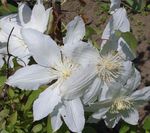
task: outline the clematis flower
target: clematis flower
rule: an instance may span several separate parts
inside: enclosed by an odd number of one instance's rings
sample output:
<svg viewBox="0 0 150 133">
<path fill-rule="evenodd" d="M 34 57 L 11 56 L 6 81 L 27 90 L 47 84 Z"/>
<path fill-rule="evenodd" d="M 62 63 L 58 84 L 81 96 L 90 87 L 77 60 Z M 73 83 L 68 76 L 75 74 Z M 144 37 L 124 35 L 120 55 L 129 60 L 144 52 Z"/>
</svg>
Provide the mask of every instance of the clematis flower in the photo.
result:
<svg viewBox="0 0 150 133">
<path fill-rule="evenodd" d="M 94 68 L 90 71 L 94 71 L 97 74 L 95 80 L 94 78 L 93 82 L 85 92 L 83 99 L 84 104 L 90 104 L 97 100 L 99 96 L 101 100 L 105 99 L 105 93 L 109 90 L 109 86 L 108 85 L 113 82 L 118 82 L 124 85 L 130 77 L 132 77 L 135 73 L 139 73 L 135 68 L 130 60 L 128 60 L 128 54 L 126 58 L 125 58 L 123 53 L 118 51 L 117 52 L 118 46 L 116 42 L 117 41 L 119 41 L 115 37 L 111 39 L 113 40 L 109 40 L 106 45 L 104 45 L 103 49 L 100 51 L 94 48 L 86 47 L 84 46 L 80 47 L 80 51 L 74 51 L 74 55 L 76 55 L 76 60 L 82 64 L 89 64 L 94 65 Z M 80 55 L 79 57 L 77 56 Z"/>
<path fill-rule="evenodd" d="M 17 57 L 18 61 L 19 64 L 23 66 L 28 64 L 30 55 L 29 51 L 26 44 L 25 43 L 20 32 L 21 32 L 21 29 L 26 28 L 32 28 L 37 30 L 41 32 L 45 32 L 48 22 L 50 13 L 52 12 L 52 9 L 50 8 L 46 10 L 45 9 L 43 5 L 40 1 L 41 0 L 37 0 L 37 4 L 33 7 L 33 10 L 30 9 L 25 3 L 21 3 L 19 6 L 19 10 L 18 14 L 13 14 L 6 16 L 1 19 L 0 20 L 0 45 L 5 45 L 5 53 L 0 53 L 3 58 L 8 57 L 3 55 L 5 54 L 6 55 L 8 54 L 6 48 L 7 47 L 6 44 L 8 40 L 8 37 L 12 29 L 14 28 L 14 29 L 10 38 L 9 45 L 9 53 L 16 57 Z M 0 62 L 2 62 L 1 66 L 2 66 L 4 61 L 2 61 L 2 57 Z"/>
<path fill-rule="evenodd" d="M 105 122 L 108 127 L 113 128 L 114 128 L 117 123 L 118 123 L 120 119 L 122 119 L 126 122 L 132 125 L 137 125 L 138 123 L 139 118 L 139 114 L 137 109 L 142 106 L 147 102 L 150 100 L 150 87 L 146 87 L 142 89 L 134 91 L 139 84 L 139 81 L 134 78 L 134 82 L 127 82 L 127 85 L 124 86 L 120 84 L 116 83 L 115 83 L 110 86 L 110 90 L 107 92 L 105 97 L 107 97 L 106 99 L 93 104 L 86 110 L 90 111 L 95 112 L 89 119 L 89 122 L 96 122 L 100 120 L 100 119 L 104 119 Z"/>
<path fill-rule="evenodd" d="M 88 86 L 91 82 L 95 76 L 94 72 L 88 71 L 93 69 L 92 65 L 83 66 L 77 62 L 73 61 L 75 57 L 69 52 L 76 50 L 79 45 L 83 45 L 86 43 L 81 41 L 81 39 L 85 33 L 85 26 L 83 20 L 79 16 L 69 23 L 67 27 L 69 33 L 66 34 L 64 47 L 59 47 L 52 38 L 37 31 L 32 29 L 24 29 L 22 32 L 23 37 L 33 57 L 38 64 L 36 64 L 19 69 L 15 74 L 8 79 L 7 84 L 21 89 L 30 90 L 34 90 L 38 89 L 42 85 L 47 84 L 56 79 L 56 82 L 51 85 L 40 94 L 38 99 L 34 102 L 33 106 L 33 110 L 34 120 L 39 120 L 45 117 L 50 114 L 51 116 L 51 121 L 54 132 L 58 130 L 62 124 L 62 117 L 65 122 L 71 131 L 76 132 L 80 132 L 83 130 L 85 121 L 84 116 L 84 112 L 82 103 L 80 98 L 85 90 L 86 86 Z"/>
</svg>

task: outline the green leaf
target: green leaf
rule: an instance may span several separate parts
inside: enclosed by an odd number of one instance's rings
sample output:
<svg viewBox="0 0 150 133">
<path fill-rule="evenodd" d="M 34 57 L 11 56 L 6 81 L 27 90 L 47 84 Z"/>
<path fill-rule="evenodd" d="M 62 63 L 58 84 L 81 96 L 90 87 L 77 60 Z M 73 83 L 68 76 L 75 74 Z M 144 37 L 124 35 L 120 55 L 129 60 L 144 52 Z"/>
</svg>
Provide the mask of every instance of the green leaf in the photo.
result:
<svg viewBox="0 0 150 133">
<path fill-rule="evenodd" d="M 1 133 L 10 133 L 5 130 L 2 130 Z"/>
<path fill-rule="evenodd" d="M 50 116 L 48 116 L 47 119 L 47 133 L 52 133 L 53 131 L 51 125 Z"/>
<path fill-rule="evenodd" d="M 33 132 L 36 133 L 41 131 L 42 129 L 42 124 L 39 124 L 35 125 L 32 129 Z"/>
<path fill-rule="evenodd" d="M 95 29 L 89 26 L 87 26 L 86 29 L 86 33 L 85 38 L 88 39 L 92 37 L 92 35 L 96 34 L 96 33 Z"/>
<path fill-rule="evenodd" d="M 130 129 L 129 125 L 125 124 L 124 123 L 120 129 L 119 133 L 128 133 L 126 132 Z"/>
<path fill-rule="evenodd" d="M 17 111 L 15 112 L 10 116 L 9 120 L 11 125 L 15 125 L 17 121 L 17 115 L 18 115 Z"/>
<path fill-rule="evenodd" d="M 35 91 L 32 92 L 29 97 L 24 107 L 24 111 L 26 111 L 30 109 L 31 109 L 33 103 L 36 98 L 37 100 L 37 98 L 42 91 L 44 89 L 42 88 L 40 89 L 39 89 Z"/>
<path fill-rule="evenodd" d="M 11 88 L 8 89 L 8 94 L 10 98 L 13 98 L 15 95 L 14 90 Z"/>
<path fill-rule="evenodd" d="M 8 14 L 17 12 L 18 9 L 16 9 L 18 8 L 10 4 L 7 4 L 7 8 L 2 5 L 0 7 L 0 15 L 8 15 Z"/>
<path fill-rule="evenodd" d="M 146 117 L 145 121 L 144 119 L 143 129 L 148 130 L 150 130 L 150 115 L 149 117 Z"/>
<path fill-rule="evenodd" d="M 83 133 L 97 133 L 95 129 L 92 127 L 88 126 L 84 128 Z"/>
<path fill-rule="evenodd" d="M 127 43 L 131 49 L 134 54 L 135 57 L 136 55 L 136 48 L 137 50 L 138 43 L 134 35 L 130 32 L 124 32 L 126 33 L 122 33 L 121 36 Z"/>
<path fill-rule="evenodd" d="M 8 116 L 9 112 L 9 110 L 7 109 L 5 109 L 1 111 L 0 114 L 0 121 Z"/>
</svg>

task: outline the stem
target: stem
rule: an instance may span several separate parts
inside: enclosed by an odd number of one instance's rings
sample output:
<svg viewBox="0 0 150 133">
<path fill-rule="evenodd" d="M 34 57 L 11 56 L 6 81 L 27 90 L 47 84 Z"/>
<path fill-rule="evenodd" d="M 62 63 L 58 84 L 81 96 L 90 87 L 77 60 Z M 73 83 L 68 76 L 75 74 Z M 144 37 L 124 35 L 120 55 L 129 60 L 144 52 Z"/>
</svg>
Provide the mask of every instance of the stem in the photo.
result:
<svg viewBox="0 0 150 133">
<path fill-rule="evenodd" d="M 9 46 L 10 38 L 14 29 L 14 27 L 13 27 L 8 37 L 7 46 L 8 59 L 7 60 L 7 66 L 6 70 L 7 68 L 6 73 L 7 79 L 10 75 L 9 66 L 9 63 L 11 55 L 9 51 Z"/>
<path fill-rule="evenodd" d="M 56 27 L 54 32 L 55 34 L 55 38 L 56 42 L 60 45 L 63 45 L 63 41 L 61 29 L 62 24 L 61 19 L 62 12 L 61 11 L 61 2 L 58 0 L 56 0 L 54 6 L 55 11 L 54 12 L 54 22 Z"/>
</svg>

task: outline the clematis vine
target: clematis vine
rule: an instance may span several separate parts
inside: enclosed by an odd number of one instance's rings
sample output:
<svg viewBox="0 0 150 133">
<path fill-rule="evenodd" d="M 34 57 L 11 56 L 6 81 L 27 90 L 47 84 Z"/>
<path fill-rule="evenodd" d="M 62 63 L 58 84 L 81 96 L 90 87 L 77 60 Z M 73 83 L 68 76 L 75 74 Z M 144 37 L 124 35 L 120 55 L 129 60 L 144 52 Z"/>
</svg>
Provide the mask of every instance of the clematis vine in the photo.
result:
<svg viewBox="0 0 150 133">
<path fill-rule="evenodd" d="M 59 47 L 51 37 L 43 34 L 35 30 L 31 29 L 26 29 L 22 30 L 22 35 L 28 47 L 31 54 L 35 60 L 39 64 L 36 64 L 19 69 L 15 74 L 10 77 L 6 83 L 11 86 L 16 87 L 27 90 L 34 90 L 38 89 L 42 85 L 47 84 L 54 80 L 56 80 L 54 84 L 51 85 L 40 94 L 38 98 L 33 105 L 33 113 L 35 121 L 39 120 L 45 117 L 50 114 L 51 116 L 51 121 L 54 132 L 58 130 L 62 124 L 61 116 L 65 122 L 70 130 L 74 132 L 80 132 L 83 130 L 85 121 L 84 115 L 84 111 L 82 103 L 80 99 L 85 89 L 91 82 L 95 76 L 95 71 L 88 71 L 93 69 L 93 65 L 83 65 L 78 62 L 74 61 L 75 58 L 70 51 L 74 51 L 78 49 L 80 45 L 85 45 L 86 43 L 81 41 L 81 40 L 85 34 L 85 25 L 81 17 L 77 16 L 75 19 L 68 24 L 67 29 L 68 31 L 64 40 L 64 47 Z"/>
<path fill-rule="evenodd" d="M 0 66 L 3 66 L 4 63 L 3 58 L 7 59 L 9 57 L 5 55 L 9 54 L 8 53 L 6 44 L 7 44 L 8 38 L 12 29 L 14 28 L 14 29 L 10 37 L 9 46 L 9 53 L 15 57 L 16 57 L 19 64 L 23 66 L 27 65 L 29 61 L 30 54 L 26 44 L 25 43 L 20 32 L 21 32 L 21 29 L 26 28 L 32 28 L 37 30 L 41 32 L 45 32 L 47 28 L 49 17 L 49 16 L 52 12 L 52 9 L 50 8 L 46 10 L 45 9 L 43 5 L 40 1 L 41 0 L 37 0 L 37 5 L 36 3 L 32 10 L 25 4 L 27 3 L 20 3 L 19 6 L 18 11 L 19 9 L 18 14 L 12 14 L 4 17 L 0 19 L 0 43 L 1 47 L 3 44 L 3 52 L 0 53 L 0 55 L 2 58 L 0 58 L 1 62 Z M 13 67 L 13 63 L 11 63 L 10 66 Z M 11 60 L 13 59 L 12 57 Z"/>
</svg>

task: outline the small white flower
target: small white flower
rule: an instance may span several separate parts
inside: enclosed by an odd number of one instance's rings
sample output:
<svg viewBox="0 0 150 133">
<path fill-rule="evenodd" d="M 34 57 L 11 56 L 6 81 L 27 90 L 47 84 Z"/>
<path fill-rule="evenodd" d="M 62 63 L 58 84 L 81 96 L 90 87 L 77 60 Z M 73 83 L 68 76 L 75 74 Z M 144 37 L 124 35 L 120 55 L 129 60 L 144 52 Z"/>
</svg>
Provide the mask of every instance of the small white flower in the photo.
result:
<svg viewBox="0 0 150 133">
<path fill-rule="evenodd" d="M 68 31 L 70 34 L 67 33 L 65 41 L 64 47 L 60 48 L 50 37 L 39 32 L 35 30 L 29 29 L 24 29 L 22 32 L 23 37 L 31 53 L 35 60 L 38 64 L 33 65 L 25 67 L 20 69 L 12 76 L 8 79 L 7 84 L 12 85 L 10 86 L 17 87 L 23 89 L 30 90 L 34 90 L 38 89 L 42 85 L 47 84 L 56 79 L 56 82 L 50 86 L 40 94 L 38 99 L 34 103 L 33 108 L 34 120 L 39 120 L 45 117 L 49 114 L 53 117 L 51 118 L 53 130 L 55 131 L 59 129 L 62 124 L 61 116 L 71 131 L 76 132 L 80 132 L 83 130 L 85 121 L 84 117 L 84 113 L 83 106 L 79 98 L 82 96 L 86 88 L 91 82 L 91 80 L 95 77 L 95 73 L 89 70 L 94 68 L 90 65 L 86 67 L 80 64 L 74 60 L 75 58 L 72 54 L 72 52 L 77 50 L 81 46 L 85 44 L 85 43 L 81 41 L 82 37 L 84 36 L 85 32 L 78 32 L 81 31 L 85 31 L 85 26 L 82 18 L 78 16 L 68 24 L 73 26 L 72 27 L 68 26 Z"/>
<path fill-rule="evenodd" d="M 8 40 L 8 37 L 10 33 L 14 26 L 14 29 L 10 38 L 9 45 L 9 53 L 16 57 L 18 57 L 18 63 L 23 66 L 26 64 L 27 65 L 29 61 L 30 54 L 28 50 L 27 45 L 25 44 L 21 34 L 21 29 L 26 28 L 32 28 L 37 30 L 41 32 L 45 32 L 48 22 L 50 12 L 52 12 L 52 10 L 51 8 L 46 10 L 45 9 L 42 3 L 38 0 L 38 2 L 33 8 L 33 10 L 32 10 L 24 3 L 23 3 L 19 6 L 19 10 L 18 14 L 14 14 L 3 17 L 0 21 L 0 45 L 5 45 L 5 49 L 6 49 L 6 44 Z M 0 53 L 1 56 L 5 57 L 8 53 L 7 54 L 7 50 L 4 51 L 6 52 L 4 53 Z M 1 57 L 1 62 L 3 62 L 2 59 Z M 2 63 L 0 66 L 1 66 L 4 64 Z M 5 56 L 3 55 L 5 54 Z"/>
<path fill-rule="evenodd" d="M 136 76 L 133 76 L 131 81 L 130 79 L 125 86 L 121 86 L 123 85 L 117 83 L 111 84 L 110 88 L 105 95 L 106 99 L 93 104 L 86 110 L 90 111 L 95 112 L 89 120 L 89 122 L 96 122 L 101 119 L 104 119 L 105 122 L 108 127 L 112 128 L 118 123 L 120 119 L 122 119 L 126 122 L 132 125 L 134 125 L 138 124 L 139 116 L 137 109 L 138 108 L 141 106 L 143 106 L 146 102 L 150 100 L 150 87 L 146 87 L 142 89 L 135 91 L 134 91 L 137 87 L 138 86 L 140 81 L 139 74 L 136 74 Z"/>
</svg>

